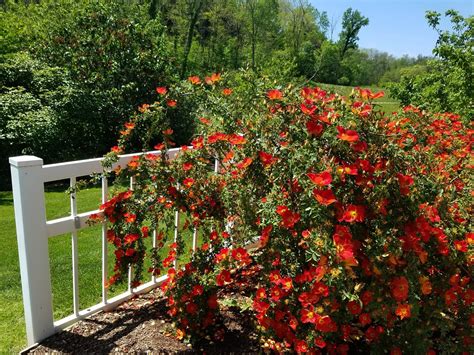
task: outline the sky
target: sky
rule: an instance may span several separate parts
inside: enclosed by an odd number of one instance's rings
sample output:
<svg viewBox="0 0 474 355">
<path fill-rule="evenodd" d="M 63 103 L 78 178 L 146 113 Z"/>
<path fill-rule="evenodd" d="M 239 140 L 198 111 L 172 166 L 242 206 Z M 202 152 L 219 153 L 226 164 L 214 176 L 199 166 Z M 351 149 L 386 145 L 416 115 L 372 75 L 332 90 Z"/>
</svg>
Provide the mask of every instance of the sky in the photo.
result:
<svg viewBox="0 0 474 355">
<path fill-rule="evenodd" d="M 435 46 L 438 36 L 436 31 L 428 26 L 425 16 L 425 11 L 432 10 L 442 13 L 449 9 L 454 9 L 460 12 L 464 17 L 474 15 L 474 0 L 308 0 L 319 12 L 326 11 L 331 22 L 337 24 L 333 33 L 333 40 L 337 39 L 341 26 L 343 12 L 348 8 L 357 9 L 364 16 L 369 18 L 369 25 L 361 29 L 359 33 L 359 48 L 372 48 L 389 53 L 397 57 L 408 55 L 413 57 L 419 55 L 432 55 L 432 51 Z M 442 28 L 449 28 L 449 21 L 442 21 Z"/>
</svg>

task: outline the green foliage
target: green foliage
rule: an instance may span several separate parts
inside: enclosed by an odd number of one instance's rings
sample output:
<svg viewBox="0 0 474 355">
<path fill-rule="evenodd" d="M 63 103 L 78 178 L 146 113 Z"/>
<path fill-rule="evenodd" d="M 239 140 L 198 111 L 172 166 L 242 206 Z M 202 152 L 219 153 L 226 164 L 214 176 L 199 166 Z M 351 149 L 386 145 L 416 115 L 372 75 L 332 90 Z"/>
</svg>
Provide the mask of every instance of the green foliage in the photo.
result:
<svg viewBox="0 0 474 355">
<path fill-rule="evenodd" d="M 88 154 L 97 154 L 109 147 L 116 131 L 138 106 L 139 104 L 151 100 L 154 88 L 160 83 L 167 83 L 170 79 L 170 65 L 166 51 L 162 34 L 162 28 L 158 20 L 147 20 L 144 7 L 133 5 L 117 7 L 116 2 L 93 3 L 81 10 L 67 26 L 51 31 L 47 39 L 35 47 L 35 53 L 45 61 L 53 65 L 66 68 L 79 91 L 74 109 L 78 113 L 71 118 L 82 126 L 82 135 L 87 131 L 94 131 L 95 138 L 90 147 L 95 146 L 95 151 L 88 150 Z"/>
<path fill-rule="evenodd" d="M 68 136 L 62 133 L 68 131 L 71 124 L 65 111 L 72 98 L 71 83 L 65 70 L 55 67 L 50 67 L 24 53 L 18 53 L 13 55 L 7 60 L 0 64 L 0 125 L 0 149 L 7 157 L 23 154 L 31 154 L 43 157 L 48 161 L 64 159 L 67 155 L 64 150 L 57 148 L 66 143 Z M 1 186 L 7 186 L 9 174 L 7 159 L 2 159 L 0 166 Z"/>
<path fill-rule="evenodd" d="M 341 64 L 339 58 L 339 49 L 338 45 L 328 41 L 323 43 L 323 44 L 318 52 L 316 59 L 316 73 L 315 80 L 320 81 L 326 83 L 336 84 L 341 76 L 342 70 Z"/>
<path fill-rule="evenodd" d="M 159 19 L 150 20 L 146 12 L 147 8 L 134 2 L 104 1 L 77 2 L 64 0 L 60 2 L 44 1 L 39 4 L 21 5 L 10 4 L 2 12 L 2 21 L 12 25 L 3 29 L 10 34 L 2 38 L 7 42 L 25 30 L 28 35 L 16 44 L 6 45 L 6 50 L 12 52 L 3 56 L 0 65 L 1 120 L 0 127 L 0 143 L 7 156 L 29 153 L 39 155 L 47 162 L 85 158 L 102 155 L 116 140 L 118 128 L 129 118 L 141 103 L 151 101 L 155 94 L 154 89 L 159 84 L 165 84 L 173 80 L 172 63 L 167 52 L 162 26 Z M 7 162 L 2 161 L 0 174 L 4 184 L 8 181 Z M 174 116 L 177 125 L 187 126 L 181 117 Z M 28 33 L 27 29 L 37 18 L 40 25 L 34 25 Z M 15 51 L 26 47 L 29 54 Z M 182 133 L 182 141 L 186 140 L 186 134 Z"/>
<path fill-rule="evenodd" d="M 453 31 L 441 30 L 439 26 L 441 15 L 435 12 L 428 12 L 426 17 L 430 26 L 438 32 L 439 36 L 434 52 L 436 58 L 427 62 L 426 67 L 417 67 L 408 72 L 402 73 L 400 83 L 391 85 L 393 95 L 401 100 L 403 104 L 413 103 L 419 107 L 435 111 L 454 112 L 461 114 L 466 117 L 471 117 L 474 113 L 474 79 L 473 75 L 474 69 L 474 16 L 464 18 L 455 11 L 451 10 L 444 14 L 452 21 Z"/>
</svg>

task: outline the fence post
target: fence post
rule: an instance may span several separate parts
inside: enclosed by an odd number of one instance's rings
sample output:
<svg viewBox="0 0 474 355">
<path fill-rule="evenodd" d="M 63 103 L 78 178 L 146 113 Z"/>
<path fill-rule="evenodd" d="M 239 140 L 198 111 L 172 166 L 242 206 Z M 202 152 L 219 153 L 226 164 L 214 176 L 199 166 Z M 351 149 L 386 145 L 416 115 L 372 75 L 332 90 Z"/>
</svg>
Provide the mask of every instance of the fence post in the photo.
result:
<svg viewBox="0 0 474 355">
<path fill-rule="evenodd" d="M 30 346 L 55 333 L 52 312 L 52 295 L 48 248 L 48 237 L 46 227 L 46 216 L 42 170 L 43 160 L 33 156 L 10 157 L 15 216 L 23 299 L 28 345 Z"/>
</svg>

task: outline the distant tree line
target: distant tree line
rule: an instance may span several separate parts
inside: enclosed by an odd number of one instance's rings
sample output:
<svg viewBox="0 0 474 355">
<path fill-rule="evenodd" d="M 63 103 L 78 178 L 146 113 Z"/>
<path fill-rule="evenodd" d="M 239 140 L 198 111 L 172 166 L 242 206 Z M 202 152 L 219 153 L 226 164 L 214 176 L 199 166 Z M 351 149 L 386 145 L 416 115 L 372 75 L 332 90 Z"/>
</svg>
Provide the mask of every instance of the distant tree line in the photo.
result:
<svg viewBox="0 0 474 355">
<path fill-rule="evenodd" d="M 6 157 L 21 154 L 33 154 L 43 157 L 46 163 L 101 155 L 115 142 L 119 129 L 141 104 L 154 101 L 156 85 L 166 85 L 189 76 L 246 69 L 258 76 L 267 76 L 278 82 L 317 82 L 345 85 L 393 85 L 393 90 L 403 102 L 418 99 L 410 90 L 430 81 L 445 80 L 441 71 L 465 55 L 459 51 L 452 55 L 448 53 L 449 45 L 467 46 L 470 41 L 455 43 L 458 34 L 444 40 L 448 48 L 440 47 L 436 59 L 403 57 L 397 58 L 375 49 L 360 49 L 358 45 L 359 33 L 370 21 L 358 11 L 350 8 L 342 14 L 342 29 L 338 35 L 334 35 L 335 24 L 326 13 L 315 8 L 306 0 L 57 0 L 19 1 L 5 0 L 0 4 L 0 152 L 0 187 L 5 187 L 9 175 Z M 161 124 L 173 127 L 177 144 L 185 144 L 193 134 L 192 101 L 184 103 Z M 462 64 L 453 75 L 462 80 L 468 80 L 473 61 Z M 454 18 L 460 30 L 465 20 L 472 27 L 472 19 Z M 436 28 L 435 17 L 431 16 L 430 24 Z M 414 78 L 426 77 L 428 72 L 431 79 L 424 80 Z M 472 93 L 472 86 L 464 85 Z M 454 96 L 449 102 L 458 102 Z"/>
</svg>

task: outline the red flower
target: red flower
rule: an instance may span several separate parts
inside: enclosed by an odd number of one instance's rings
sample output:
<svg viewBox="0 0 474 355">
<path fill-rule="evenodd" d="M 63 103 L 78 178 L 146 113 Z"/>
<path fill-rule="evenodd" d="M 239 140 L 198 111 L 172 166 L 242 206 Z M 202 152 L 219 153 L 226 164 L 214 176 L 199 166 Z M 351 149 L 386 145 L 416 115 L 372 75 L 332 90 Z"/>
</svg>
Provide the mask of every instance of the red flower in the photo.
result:
<svg viewBox="0 0 474 355">
<path fill-rule="evenodd" d="M 315 324 L 317 320 L 318 314 L 314 312 L 314 308 L 313 306 L 309 306 L 309 308 L 303 308 L 300 312 L 301 318 L 301 322 L 304 323 L 310 323 Z"/>
<path fill-rule="evenodd" d="M 259 313 L 264 313 L 269 309 L 270 305 L 269 303 L 260 300 L 254 299 L 253 306 L 254 310 Z"/>
<path fill-rule="evenodd" d="M 124 216 L 126 220 L 127 223 L 134 223 L 136 221 L 136 217 L 138 217 L 134 214 L 130 213 L 125 213 Z"/>
<path fill-rule="evenodd" d="M 360 205 L 353 205 L 351 204 L 346 207 L 342 216 L 339 220 L 340 222 L 343 221 L 350 223 L 357 222 L 362 222 L 365 218 L 365 207 Z"/>
<path fill-rule="evenodd" d="M 306 341 L 302 340 L 297 340 L 295 343 L 295 348 L 296 352 L 301 353 L 305 353 L 309 351 L 308 345 L 307 345 Z"/>
<path fill-rule="evenodd" d="M 262 299 L 266 298 L 266 292 L 265 288 L 261 287 L 256 291 L 256 299 Z"/>
<path fill-rule="evenodd" d="M 405 175 L 398 173 L 397 176 L 400 188 L 400 193 L 403 195 L 408 195 L 410 191 L 410 189 L 409 187 L 414 183 L 414 179 L 410 176 L 409 175 Z"/>
<path fill-rule="evenodd" d="M 281 206 L 277 206 L 277 211 L 275 212 L 281 216 L 282 220 L 282 225 L 287 228 L 293 228 L 296 223 L 300 220 L 300 216 L 298 213 L 290 211 L 288 207 L 280 205 Z"/>
<path fill-rule="evenodd" d="M 224 88 L 222 91 L 222 92 L 224 96 L 228 96 L 232 94 L 233 90 L 229 88 Z"/>
<path fill-rule="evenodd" d="M 321 186 L 326 186 L 332 183 L 332 177 L 329 171 L 324 171 L 318 174 L 314 173 L 308 173 L 307 175 L 314 184 Z"/>
<path fill-rule="evenodd" d="M 271 154 L 261 151 L 259 153 L 259 157 L 264 167 L 267 167 L 273 164 L 276 160 Z"/>
<path fill-rule="evenodd" d="M 125 254 L 128 258 L 129 257 L 133 256 L 136 252 L 136 250 L 132 248 L 128 248 L 125 252 Z"/>
<path fill-rule="evenodd" d="M 336 137 L 344 141 L 351 142 L 355 142 L 359 140 L 359 136 L 357 132 L 353 130 L 347 130 L 343 127 L 341 126 L 337 126 L 337 129 L 339 133 Z"/>
<path fill-rule="evenodd" d="M 269 277 L 270 281 L 275 284 L 279 283 L 279 282 L 281 279 L 281 275 L 279 271 L 278 270 L 274 270 L 270 272 Z"/>
<path fill-rule="evenodd" d="M 284 295 L 283 291 L 277 286 L 275 286 L 271 288 L 270 293 L 270 297 L 274 302 L 278 302 Z"/>
<path fill-rule="evenodd" d="M 241 145 L 246 143 L 246 140 L 244 136 L 243 135 L 235 134 L 230 134 L 228 138 L 229 143 L 235 145 Z"/>
<path fill-rule="evenodd" d="M 191 162 L 186 162 L 184 163 L 183 164 L 183 170 L 186 171 L 190 171 L 188 170 L 192 169 L 193 165 Z"/>
<path fill-rule="evenodd" d="M 237 248 L 232 250 L 232 257 L 235 261 L 240 262 L 247 265 L 251 263 L 251 259 L 249 254 L 248 254 L 247 250 L 241 247 Z"/>
<path fill-rule="evenodd" d="M 117 146 L 113 146 L 111 149 L 111 151 L 117 154 L 119 154 L 123 151 L 122 150 L 121 148 Z"/>
<path fill-rule="evenodd" d="M 204 289 L 202 285 L 195 285 L 192 290 L 192 295 L 194 296 L 198 296 L 202 294 Z"/>
<path fill-rule="evenodd" d="M 177 101 L 172 99 L 168 99 L 167 102 L 166 101 L 168 107 L 176 107 L 177 103 Z"/>
<path fill-rule="evenodd" d="M 400 319 L 409 318 L 410 318 L 411 314 L 411 306 L 408 304 L 399 304 L 396 309 L 395 312 L 396 315 L 400 317 Z"/>
<path fill-rule="evenodd" d="M 312 292 L 319 296 L 327 297 L 329 294 L 329 290 L 328 286 L 321 282 L 315 282 L 312 287 Z"/>
<path fill-rule="evenodd" d="M 369 99 L 375 99 L 379 98 L 384 97 L 384 92 L 382 91 L 376 93 L 372 93 L 370 89 L 365 89 L 357 88 L 362 99 L 366 100 Z"/>
<path fill-rule="evenodd" d="M 202 117 L 198 119 L 200 120 L 200 122 L 206 125 L 209 125 L 210 124 L 210 120 L 206 118 Z"/>
<path fill-rule="evenodd" d="M 406 300 L 408 296 L 409 286 L 408 280 L 403 276 L 399 276 L 401 277 L 396 277 L 391 280 L 390 284 L 392 296 L 393 296 L 395 300 L 401 302 Z"/>
<path fill-rule="evenodd" d="M 198 310 L 198 306 L 193 302 L 191 302 L 186 305 L 186 312 L 192 315 L 196 314 Z"/>
<path fill-rule="evenodd" d="M 365 326 L 371 323 L 372 321 L 369 313 L 361 313 L 359 317 L 359 321 L 362 326 Z"/>
<path fill-rule="evenodd" d="M 155 148 L 153 149 L 158 150 L 163 150 L 165 148 L 165 144 L 163 143 L 159 143 L 153 147 Z"/>
<path fill-rule="evenodd" d="M 280 280 L 279 283 L 282 287 L 284 291 L 288 292 L 292 290 L 293 286 L 292 280 L 291 277 L 287 277 Z"/>
<path fill-rule="evenodd" d="M 468 251 L 468 244 L 466 240 L 455 240 L 454 243 L 455 249 L 461 252 L 465 252 L 464 253 Z"/>
<path fill-rule="evenodd" d="M 323 205 L 326 206 L 330 205 L 336 202 L 337 200 L 336 198 L 331 190 L 324 190 L 314 189 L 313 191 L 313 195 L 318 202 Z"/>
<path fill-rule="evenodd" d="M 222 286 L 226 284 L 231 282 L 231 276 L 229 271 L 227 270 L 222 270 L 216 277 L 216 283 L 218 286 Z"/>
<path fill-rule="evenodd" d="M 272 89 L 274 90 L 269 90 L 267 93 L 267 97 L 271 100 L 281 100 L 283 95 L 282 96 L 282 92 L 276 89 Z"/>
<path fill-rule="evenodd" d="M 203 137 L 201 136 L 196 138 L 191 142 L 193 143 L 191 143 L 194 149 L 198 149 L 203 148 Z"/>
<path fill-rule="evenodd" d="M 324 126 L 316 121 L 317 120 L 311 120 L 306 123 L 306 127 L 309 134 L 314 136 L 318 136 L 319 135 L 323 132 Z"/>
<path fill-rule="evenodd" d="M 337 331 L 337 325 L 330 317 L 326 315 L 327 316 L 322 316 L 318 318 L 316 325 L 316 329 L 322 332 L 332 332 Z"/>
<path fill-rule="evenodd" d="M 316 338 L 314 342 L 316 347 L 321 348 L 321 349 L 326 347 L 327 344 L 326 343 L 322 337 L 317 337 L 319 338 Z"/>
<path fill-rule="evenodd" d="M 185 178 L 183 181 L 183 185 L 189 188 L 190 187 L 194 184 L 194 179 L 192 178 Z"/>
<path fill-rule="evenodd" d="M 350 313 L 354 315 L 357 315 L 361 313 L 362 308 L 359 302 L 355 301 L 350 301 L 349 303 L 348 301 L 347 307 Z"/>
<path fill-rule="evenodd" d="M 124 238 L 124 242 L 127 244 L 131 244 L 139 239 L 141 237 L 137 234 L 127 234 Z"/>
<path fill-rule="evenodd" d="M 306 106 L 303 102 L 300 106 L 302 112 L 306 115 L 312 115 L 315 111 L 318 108 L 315 106 Z"/>
<path fill-rule="evenodd" d="M 217 263 L 218 263 L 224 260 L 228 257 L 229 253 L 229 249 L 227 248 L 222 248 L 216 256 L 215 259 Z"/>
<path fill-rule="evenodd" d="M 188 81 L 192 83 L 190 84 L 196 85 L 200 83 L 201 81 L 199 77 L 200 76 L 190 76 L 189 78 L 188 76 Z"/>
<path fill-rule="evenodd" d="M 168 91 L 166 87 L 157 87 L 156 90 L 157 93 L 161 95 L 165 95 L 167 92 Z"/>
<path fill-rule="evenodd" d="M 365 333 L 365 336 L 368 342 L 372 342 L 377 341 L 381 334 L 383 334 L 384 330 L 383 327 L 379 326 L 372 326 L 368 328 Z"/>
<path fill-rule="evenodd" d="M 212 85 L 221 79 L 221 74 L 219 73 L 214 73 L 209 77 L 205 77 L 205 80 L 206 84 L 211 85 Z"/>
</svg>

